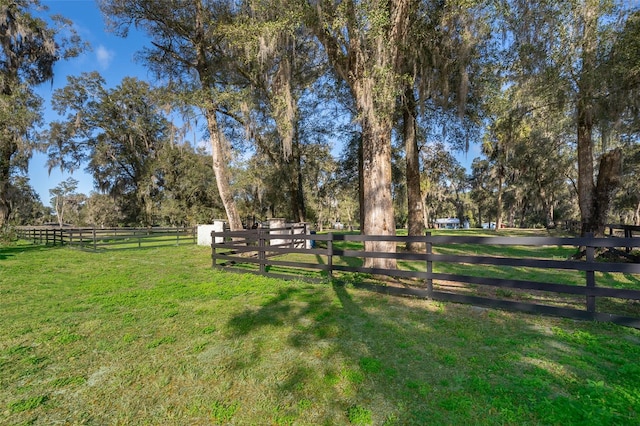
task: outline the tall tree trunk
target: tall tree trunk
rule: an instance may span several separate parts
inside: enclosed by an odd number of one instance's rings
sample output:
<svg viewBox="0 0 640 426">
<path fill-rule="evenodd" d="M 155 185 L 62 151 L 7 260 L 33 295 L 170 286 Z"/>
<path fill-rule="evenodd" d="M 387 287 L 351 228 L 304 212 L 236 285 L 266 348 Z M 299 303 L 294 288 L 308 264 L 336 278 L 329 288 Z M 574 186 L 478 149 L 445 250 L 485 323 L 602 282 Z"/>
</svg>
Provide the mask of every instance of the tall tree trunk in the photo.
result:
<svg viewBox="0 0 640 426">
<path fill-rule="evenodd" d="M 8 220 L 11 213 L 11 203 L 9 199 L 11 160 L 14 155 L 17 151 L 17 144 L 11 140 L 11 141 L 0 142 L 0 229 L 4 228 L 8 223 Z"/>
<path fill-rule="evenodd" d="M 429 229 L 430 227 L 430 209 L 425 205 L 423 209 L 423 226 L 425 229 Z"/>
<path fill-rule="evenodd" d="M 405 90 L 403 116 L 403 134 L 405 142 L 406 158 L 406 173 L 408 216 L 408 236 L 421 236 L 424 231 L 424 224 L 423 205 L 420 184 L 420 170 L 416 130 L 416 104 L 412 85 L 407 84 Z M 407 250 L 416 252 L 424 250 L 424 243 L 414 242 L 407 243 Z"/>
<path fill-rule="evenodd" d="M 212 90 L 215 86 L 215 78 L 211 73 L 207 52 L 209 46 L 205 28 L 207 19 L 205 11 L 205 5 L 200 1 L 196 1 L 195 6 L 194 39 L 193 43 L 196 51 L 196 61 L 195 65 L 200 83 L 207 97 L 203 108 L 207 122 L 210 137 L 212 152 L 212 163 L 217 185 L 218 191 L 226 213 L 229 226 L 232 231 L 239 230 L 243 228 L 231 188 L 229 174 L 227 167 L 228 156 L 226 155 L 227 147 L 221 136 L 217 120 L 217 107 L 213 99 L 214 94 Z"/>
<path fill-rule="evenodd" d="M 395 226 L 392 201 L 391 186 L 391 128 L 380 123 L 370 123 L 366 119 L 363 125 L 363 176 L 364 186 L 363 190 L 365 218 L 364 223 L 364 235 L 395 235 Z M 395 252 L 395 242 L 379 241 L 370 241 L 365 243 L 365 250 L 373 252 Z M 364 267 L 385 268 L 396 268 L 396 259 L 374 258 L 366 258 Z"/>
<path fill-rule="evenodd" d="M 611 201 L 615 191 L 619 186 L 622 170 L 622 150 L 617 148 L 604 154 L 601 158 L 599 165 L 599 171 L 595 191 L 593 211 L 594 234 L 598 236 L 603 236 L 607 219 L 607 215 Z"/>
<path fill-rule="evenodd" d="M 62 195 L 57 195 L 56 197 L 55 208 L 56 214 L 58 221 L 59 227 L 62 228 L 63 227 L 64 219 L 64 199 Z"/>
<path fill-rule="evenodd" d="M 598 229 L 594 221 L 594 193 L 595 187 L 594 176 L 592 132 L 593 126 L 593 73 L 595 69 L 597 13 L 594 6 L 585 3 L 582 27 L 582 69 L 578 83 L 577 102 L 577 149 L 578 171 L 578 197 L 581 220 L 581 234 L 584 235 L 589 232 L 594 232 Z"/>
<path fill-rule="evenodd" d="M 580 96 L 577 107 L 578 118 L 577 123 L 578 127 L 577 138 L 578 180 L 578 197 L 581 220 L 581 234 L 594 231 L 593 217 L 594 193 L 595 186 L 594 181 L 593 153 L 592 140 L 592 115 L 591 106 L 587 104 L 587 100 Z"/>
<path fill-rule="evenodd" d="M 362 134 L 358 140 L 358 190 L 359 212 L 359 228 L 360 232 L 363 232 L 364 228 L 365 213 L 364 206 L 364 178 L 363 161 L 364 163 L 363 155 L 363 151 Z"/>
<path fill-rule="evenodd" d="M 515 227 L 515 218 L 517 206 L 516 206 L 515 203 L 511 204 L 509 208 L 508 219 L 508 227 L 513 228 Z"/>
<path fill-rule="evenodd" d="M 525 228 L 526 224 L 527 210 L 528 212 L 529 206 L 529 202 L 526 197 L 523 199 L 522 206 L 520 216 L 520 222 L 519 227 L 521 228 Z"/>
<path fill-rule="evenodd" d="M 216 179 L 217 186 L 227 217 L 228 222 L 231 230 L 239 230 L 243 229 L 242 223 L 236 205 L 231 188 L 228 169 L 227 167 L 228 159 L 226 152 L 227 147 L 221 137 L 218 126 L 216 114 L 216 110 L 212 105 L 206 109 L 206 116 L 211 143 L 212 153 L 212 164 Z"/>
<path fill-rule="evenodd" d="M 618 187 L 621 173 L 622 161 L 622 151 L 618 148 L 603 154 L 600 160 L 598 171 L 597 183 L 594 183 L 593 150 L 591 137 L 592 125 L 592 113 L 590 105 L 579 106 L 586 101 L 582 100 L 578 105 L 578 191 L 581 220 L 581 236 L 591 232 L 596 236 L 603 236 L 606 222 L 606 216 L 614 191 Z"/>
<path fill-rule="evenodd" d="M 548 196 L 546 190 L 538 182 L 538 191 L 542 206 L 545 213 L 546 221 L 546 228 L 549 229 L 555 228 L 554 209 L 554 201 L 552 196 Z"/>
<path fill-rule="evenodd" d="M 554 211 L 554 207 L 553 202 L 549 202 L 548 201 L 546 210 L 547 222 L 547 228 L 552 229 L 556 228 L 555 227 Z"/>
<path fill-rule="evenodd" d="M 637 204 L 637 206 L 634 215 L 634 225 L 636 226 L 640 226 L 640 200 Z"/>
<path fill-rule="evenodd" d="M 495 230 L 498 231 L 501 229 L 502 223 L 503 208 L 502 203 L 502 198 L 504 190 L 503 187 L 503 177 L 499 175 L 498 181 L 498 185 L 496 205 L 496 221 Z"/>
<path fill-rule="evenodd" d="M 11 211 L 10 204 L 8 200 L 9 187 L 9 183 L 8 179 L 0 178 L 0 230 L 4 228 L 7 225 L 9 216 Z"/>
<path fill-rule="evenodd" d="M 386 120 L 374 112 L 373 105 L 367 103 L 374 88 L 372 79 L 364 78 L 354 85 L 354 92 L 360 111 L 364 112 L 361 116 L 363 156 L 363 182 L 364 210 L 365 214 L 363 233 L 367 235 L 395 235 L 395 225 L 391 189 L 391 132 L 392 128 L 391 120 Z M 365 251 L 390 253 L 395 251 L 395 242 L 381 241 L 366 241 L 365 246 Z M 365 258 L 364 267 L 381 268 L 396 268 L 396 259 L 374 258 Z"/>
<path fill-rule="evenodd" d="M 327 20 L 321 2 L 309 7 L 311 28 L 319 39 L 336 73 L 348 83 L 355 102 L 362 130 L 363 155 L 362 159 L 363 227 L 361 231 L 366 235 L 395 235 L 395 227 L 391 188 L 391 142 L 392 118 L 396 108 L 396 100 L 401 83 L 403 46 L 407 41 L 411 12 L 417 8 L 417 3 L 406 0 L 373 3 L 345 2 L 339 13 L 345 19 Z M 367 242 L 364 247 L 368 251 L 395 253 L 395 242 Z M 396 268 L 396 259 L 366 258 L 364 266 L 380 268 Z M 363 13 L 379 13 L 389 19 L 384 25 L 369 22 L 363 25 L 360 20 Z M 334 10 L 334 4 L 327 4 Z"/>
<path fill-rule="evenodd" d="M 303 222 L 306 220 L 306 212 L 304 200 L 303 185 L 301 167 L 301 161 L 298 143 L 295 140 L 292 149 L 292 156 L 286 168 L 288 170 L 289 184 L 291 216 L 292 221 Z"/>
</svg>

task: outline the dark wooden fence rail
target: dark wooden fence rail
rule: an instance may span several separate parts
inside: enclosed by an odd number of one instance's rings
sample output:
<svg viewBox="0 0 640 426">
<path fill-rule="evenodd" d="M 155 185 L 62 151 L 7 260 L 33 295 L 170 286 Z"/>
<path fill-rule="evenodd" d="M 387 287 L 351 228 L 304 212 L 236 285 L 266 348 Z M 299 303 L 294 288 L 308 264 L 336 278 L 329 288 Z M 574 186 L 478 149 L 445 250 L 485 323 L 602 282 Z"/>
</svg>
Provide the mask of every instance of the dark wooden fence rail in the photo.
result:
<svg viewBox="0 0 640 426">
<path fill-rule="evenodd" d="M 632 238 L 634 234 L 640 234 L 640 226 L 635 225 L 615 224 L 609 224 L 604 228 L 608 228 L 608 234 L 611 236 L 623 236 L 626 238 Z"/>
<path fill-rule="evenodd" d="M 30 241 L 34 244 L 47 245 L 59 245 L 64 244 L 64 234 L 62 229 L 42 226 L 38 227 L 16 227 L 15 230 L 18 238 L 25 240 Z"/>
<path fill-rule="evenodd" d="M 598 311 L 596 302 L 598 298 L 610 298 L 626 302 L 640 300 L 640 290 L 597 286 L 596 272 L 640 275 L 640 263 L 604 262 L 596 261 L 596 251 L 624 247 L 640 247 L 640 239 L 612 237 L 605 238 L 510 237 L 442 236 L 425 235 L 417 237 L 346 235 L 342 234 L 296 235 L 284 240 L 282 235 L 274 235 L 267 230 L 258 230 L 212 233 L 212 255 L 213 267 L 230 269 L 287 279 L 304 278 L 307 271 L 318 271 L 331 278 L 334 272 L 359 273 L 423 280 L 423 286 L 407 287 L 362 285 L 389 294 L 416 296 L 435 300 L 459 302 L 511 310 L 609 322 L 640 328 L 640 318 Z M 584 275 L 584 285 L 563 284 L 525 280 L 434 272 L 434 265 L 442 263 L 482 265 L 575 271 Z M 460 244 L 483 246 L 568 246 L 585 249 L 585 260 L 565 260 L 448 254 L 438 254 L 436 248 Z M 584 309 L 501 299 L 474 295 L 449 289 L 444 291 L 434 286 L 434 282 L 464 283 L 479 288 L 513 289 L 582 297 Z M 408 242 L 422 242 L 426 248 L 424 253 L 400 251 L 393 253 L 369 252 L 359 249 L 338 248 L 353 243 L 362 243 L 366 241 L 392 241 L 402 245 Z M 353 266 L 357 261 L 344 264 L 344 259 L 360 259 L 364 258 L 391 258 L 400 261 L 424 262 L 424 271 L 416 270 L 387 269 Z M 313 255 L 305 261 L 296 260 L 296 255 Z M 308 248 L 308 241 L 313 241 L 315 248 Z M 269 244 L 275 239 L 279 240 L 278 246 Z M 340 258 L 343 262 L 336 264 L 335 258 Z"/>
<path fill-rule="evenodd" d="M 605 226 L 609 229 L 608 235 L 612 237 L 614 236 L 628 238 L 633 238 L 635 232 L 636 238 L 640 233 L 640 226 L 619 224 L 609 224 Z M 624 248 L 626 253 L 630 253 L 632 249 L 630 245 Z"/>
<path fill-rule="evenodd" d="M 196 227 L 186 227 L 164 228 L 160 227 L 138 228 L 92 228 L 88 227 L 80 228 L 28 227 L 16 227 L 18 238 L 38 244 L 51 245 L 68 245 L 74 247 L 94 250 L 117 247 L 121 248 L 132 247 L 172 245 L 187 244 L 196 244 Z"/>
</svg>

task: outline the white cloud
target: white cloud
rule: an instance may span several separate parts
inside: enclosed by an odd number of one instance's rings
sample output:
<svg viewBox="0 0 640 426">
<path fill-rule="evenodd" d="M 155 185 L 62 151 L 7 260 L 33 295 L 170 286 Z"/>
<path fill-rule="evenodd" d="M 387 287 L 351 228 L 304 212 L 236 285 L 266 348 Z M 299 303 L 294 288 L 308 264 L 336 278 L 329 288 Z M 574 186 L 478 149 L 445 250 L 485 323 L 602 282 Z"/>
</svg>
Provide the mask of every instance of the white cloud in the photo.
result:
<svg viewBox="0 0 640 426">
<path fill-rule="evenodd" d="M 98 63 L 103 70 L 107 69 L 115 56 L 115 53 L 102 45 L 100 45 L 96 50 L 96 58 Z"/>
</svg>

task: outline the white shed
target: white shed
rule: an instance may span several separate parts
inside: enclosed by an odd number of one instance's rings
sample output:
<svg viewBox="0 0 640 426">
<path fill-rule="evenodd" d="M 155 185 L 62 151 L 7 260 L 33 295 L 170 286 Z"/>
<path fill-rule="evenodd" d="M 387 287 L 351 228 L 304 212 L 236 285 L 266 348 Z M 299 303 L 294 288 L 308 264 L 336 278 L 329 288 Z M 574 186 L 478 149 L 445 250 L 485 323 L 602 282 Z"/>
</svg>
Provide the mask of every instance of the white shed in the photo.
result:
<svg viewBox="0 0 640 426">
<path fill-rule="evenodd" d="M 437 218 L 434 223 L 436 229 L 459 229 L 460 227 L 460 220 L 457 218 Z"/>
</svg>

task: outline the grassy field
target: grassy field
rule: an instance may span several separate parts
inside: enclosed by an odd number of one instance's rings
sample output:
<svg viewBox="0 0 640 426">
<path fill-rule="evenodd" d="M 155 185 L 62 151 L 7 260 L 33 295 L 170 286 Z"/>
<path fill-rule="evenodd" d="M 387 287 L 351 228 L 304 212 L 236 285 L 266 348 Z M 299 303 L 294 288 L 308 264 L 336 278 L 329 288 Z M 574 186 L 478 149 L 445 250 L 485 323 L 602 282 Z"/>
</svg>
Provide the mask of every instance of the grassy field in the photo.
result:
<svg viewBox="0 0 640 426">
<path fill-rule="evenodd" d="M 391 297 L 366 292 L 339 283 L 307 284 L 211 270 L 209 248 L 189 246 L 97 252 L 19 244 L 0 248 L 0 424 L 183 425 L 211 424 L 302 425 L 380 424 L 399 425 L 503 425 L 639 424 L 640 420 L 640 331 L 618 326 L 502 312 L 461 305 Z"/>
</svg>

